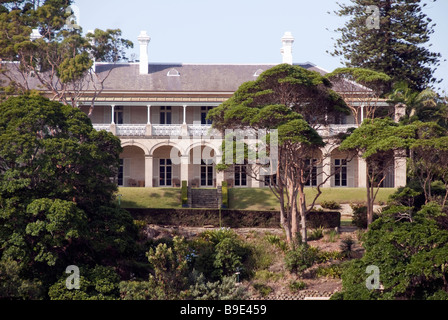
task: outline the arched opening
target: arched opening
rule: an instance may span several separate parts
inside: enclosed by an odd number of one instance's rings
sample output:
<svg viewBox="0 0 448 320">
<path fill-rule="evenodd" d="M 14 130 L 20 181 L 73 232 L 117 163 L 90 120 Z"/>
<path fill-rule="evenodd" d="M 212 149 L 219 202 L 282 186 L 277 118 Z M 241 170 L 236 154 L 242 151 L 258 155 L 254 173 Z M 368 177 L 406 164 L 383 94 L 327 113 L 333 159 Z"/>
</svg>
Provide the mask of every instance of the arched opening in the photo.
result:
<svg viewBox="0 0 448 320">
<path fill-rule="evenodd" d="M 189 184 L 193 187 L 216 187 L 217 185 L 216 180 L 217 176 L 216 167 L 216 152 L 212 147 L 203 145 L 199 145 L 194 147 L 190 149 L 189 154 L 189 170 L 188 174 L 189 180 Z"/>
<path fill-rule="evenodd" d="M 153 187 L 180 187 L 181 175 L 181 157 L 180 152 L 177 148 L 170 146 L 161 146 L 154 150 L 153 155 Z"/>
<path fill-rule="evenodd" d="M 137 146 L 125 146 L 121 155 L 120 156 L 120 165 L 118 175 L 118 185 L 122 187 L 144 187 L 145 183 L 145 154 L 144 150 Z"/>
</svg>

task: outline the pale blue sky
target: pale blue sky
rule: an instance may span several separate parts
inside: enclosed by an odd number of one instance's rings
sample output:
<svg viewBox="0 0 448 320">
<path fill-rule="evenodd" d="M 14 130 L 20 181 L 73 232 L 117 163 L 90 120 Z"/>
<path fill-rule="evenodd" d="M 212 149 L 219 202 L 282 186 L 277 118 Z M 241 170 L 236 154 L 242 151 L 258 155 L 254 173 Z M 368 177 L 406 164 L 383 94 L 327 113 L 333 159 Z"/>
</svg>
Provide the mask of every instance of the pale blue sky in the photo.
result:
<svg viewBox="0 0 448 320">
<path fill-rule="evenodd" d="M 344 19 L 329 13 L 338 8 L 335 0 L 328 0 L 210 0 L 75 0 L 75 5 L 79 8 L 81 25 L 84 31 L 97 28 L 121 28 L 124 37 L 134 42 L 135 47 L 133 51 L 138 55 L 138 44 L 137 37 L 141 30 L 146 30 L 151 38 L 149 46 L 149 62 L 218 63 L 280 63 L 282 59 L 280 52 L 281 38 L 286 31 L 291 31 L 295 39 L 293 56 L 296 63 L 309 61 L 329 71 L 342 66 L 339 58 L 325 52 L 333 50 L 334 40 L 340 36 L 332 30 L 344 25 Z M 432 50 L 443 54 L 443 58 L 435 76 L 445 79 L 439 87 L 448 92 L 448 62 L 443 60 L 448 58 L 448 0 L 439 0 L 435 3 L 430 3 L 424 10 L 437 25 L 431 39 Z M 340 0 L 344 3 L 349 0 Z"/>
</svg>

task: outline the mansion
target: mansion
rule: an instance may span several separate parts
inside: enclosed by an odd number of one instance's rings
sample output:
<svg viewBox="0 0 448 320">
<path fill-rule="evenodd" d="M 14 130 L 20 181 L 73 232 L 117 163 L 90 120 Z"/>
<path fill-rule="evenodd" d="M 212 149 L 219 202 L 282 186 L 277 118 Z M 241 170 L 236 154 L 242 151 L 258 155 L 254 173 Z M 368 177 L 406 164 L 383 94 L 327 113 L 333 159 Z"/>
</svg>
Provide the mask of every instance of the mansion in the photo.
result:
<svg viewBox="0 0 448 320">
<path fill-rule="evenodd" d="M 95 99 L 93 111 L 90 116 L 94 129 L 111 132 L 121 139 L 123 151 L 120 157 L 118 184 L 124 187 L 180 187 L 182 181 L 188 181 L 188 186 L 217 188 L 225 181 L 231 187 L 266 187 L 269 182 L 262 179 L 253 179 L 246 172 L 245 165 L 236 165 L 233 170 L 221 172 L 214 167 L 222 160 L 221 140 L 210 138 L 212 125 L 207 119 L 207 113 L 231 97 L 242 83 L 255 80 L 264 71 L 277 64 L 209 64 L 155 63 L 149 62 L 148 47 L 151 38 L 143 31 L 138 38 L 140 49 L 140 58 L 138 62 L 117 64 L 95 63 L 95 73 L 110 73 L 104 84 L 104 89 L 99 97 Z M 309 186 L 317 185 L 323 176 L 318 170 L 333 170 L 338 167 L 338 173 L 326 182 L 324 187 L 366 187 L 366 162 L 359 157 L 346 162 L 346 155 L 340 152 L 336 146 L 322 149 L 322 153 L 332 157 L 326 157 L 322 167 L 314 169 L 308 183 Z M 358 120 L 351 116 L 345 116 L 337 123 L 320 128 L 321 135 L 328 139 L 333 135 L 344 132 L 362 122 L 364 117 L 363 106 L 359 105 Z M 406 185 L 406 159 L 397 157 L 394 164 L 383 183 L 382 187 L 399 187 Z M 292 47 L 294 39 L 289 32 L 282 39 L 282 63 L 293 64 Z M 86 114 L 92 110 L 88 90 L 85 97 L 80 100 L 79 106 Z M 302 63 L 301 67 L 324 74 L 327 72 L 311 63 Z M 172 161 L 173 153 L 178 155 L 180 161 Z M 201 161 L 195 161 L 197 154 L 202 155 Z M 395 110 L 397 117 L 401 110 Z M 212 157 L 214 161 L 207 161 Z"/>
</svg>

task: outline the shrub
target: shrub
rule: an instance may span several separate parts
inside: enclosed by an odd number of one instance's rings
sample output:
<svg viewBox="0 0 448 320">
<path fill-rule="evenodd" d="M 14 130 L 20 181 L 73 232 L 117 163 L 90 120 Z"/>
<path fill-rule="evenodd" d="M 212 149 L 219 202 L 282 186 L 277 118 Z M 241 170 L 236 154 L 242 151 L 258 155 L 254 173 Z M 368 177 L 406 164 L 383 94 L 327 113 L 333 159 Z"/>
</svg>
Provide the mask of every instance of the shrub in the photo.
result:
<svg viewBox="0 0 448 320">
<path fill-rule="evenodd" d="M 330 242 L 334 243 L 339 237 L 339 232 L 338 232 L 335 230 L 331 230 L 327 232 L 326 233 L 325 235 L 327 236 L 325 240 L 326 242 Z"/>
<path fill-rule="evenodd" d="M 187 181 L 182 181 L 181 197 L 182 207 L 188 207 L 188 192 Z"/>
<path fill-rule="evenodd" d="M 339 251 L 319 251 L 317 257 L 317 262 L 319 263 L 323 263 L 335 260 L 341 260 L 344 258 L 344 254 Z"/>
<path fill-rule="evenodd" d="M 368 228 L 367 227 L 367 207 L 363 205 L 352 204 L 351 207 L 353 212 L 352 223 L 354 225 L 359 228 L 364 229 Z M 373 213 L 373 221 L 377 219 L 379 217 L 377 213 Z"/>
<path fill-rule="evenodd" d="M 304 271 L 313 265 L 317 261 L 319 249 L 314 247 L 312 247 L 307 244 L 300 244 L 296 249 L 288 251 L 285 256 L 285 266 L 288 271 L 295 273 L 300 273 Z"/>
<path fill-rule="evenodd" d="M 308 239 L 309 241 L 318 240 L 322 238 L 323 238 L 324 234 L 324 229 L 321 225 L 321 227 L 317 228 L 312 231 L 311 232 L 309 236 L 308 234 Z"/>
<path fill-rule="evenodd" d="M 353 246 L 355 243 L 355 241 L 350 237 L 347 238 L 342 240 L 340 247 L 342 254 L 347 257 L 351 257 L 352 253 Z"/>
<path fill-rule="evenodd" d="M 266 282 L 271 281 L 278 281 L 285 277 L 283 273 L 271 272 L 267 270 L 261 270 L 256 272 L 254 278 L 258 280 Z"/>
<path fill-rule="evenodd" d="M 286 252 L 289 248 L 287 242 L 282 240 L 276 235 L 271 235 L 269 234 L 265 236 L 268 243 L 280 249 L 284 252 Z"/>
<path fill-rule="evenodd" d="M 221 208 L 225 209 L 229 208 L 229 204 L 228 189 L 228 185 L 226 181 L 223 181 L 222 184 L 222 204 Z"/>
<path fill-rule="evenodd" d="M 306 283 L 302 281 L 291 281 L 288 286 L 290 290 L 290 291 L 295 292 L 306 289 L 307 287 Z"/>
<path fill-rule="evenodd" d="M 270 287 L 264 284 L 255 283 L 253 286 L 256 291 L 263 297 L 267 297 L 271 292 L 272 294 L 273 289 Z"/>
<path fill-rule="evenodd" d="M 231 276 L 238 272 L 240 272 L 242 278 L 247 277 L 251 270 L 246 269 L 246 264 L 249 263 L 252 253 L 250 246 L 242 241 L 237 234 L 230 229 L 226 228 L 222 228 L 215 230 L 207 231 L 201 234 L 199 238 L 193 244 L 195 251 L 199 253 L 194 262 L 194 267 L 198 272 L 203 273 L 206 278 L 215 281 L 220 280 L 225 276 Z"/>
<path fill-rule="evenodd" d="M 325 277 L 335 279 L 340 279 L 342 275 L 343 267 L 339 264 L 332 264 L 334 265 L 326 266 L 319 266 L 316 270 L 316 276 L 319 277 Z"/>
<path fill-rule="evenodd" d="M 195 276 L 195 278 L 192 282 L 194 283 L 189 289 L 185 295 L 185 299 L 200 300 L 244 300 L 247 298 L 247 294 L 243 287 L 236 285 L 236 281 L 235 277 L 223 277 L 221 281 L 211 282 L 206 281 L 206 279 L 202 273 L 199 277 Z"/>
<path fill-rule="evenodd" d="M 341 209 L 341 205 L 335 201 L 328 200 L 330 201 L 322 201 L 321 203 L 321 207 L 325 209 L 327 209 L 336 210 Z"/>
</svg>

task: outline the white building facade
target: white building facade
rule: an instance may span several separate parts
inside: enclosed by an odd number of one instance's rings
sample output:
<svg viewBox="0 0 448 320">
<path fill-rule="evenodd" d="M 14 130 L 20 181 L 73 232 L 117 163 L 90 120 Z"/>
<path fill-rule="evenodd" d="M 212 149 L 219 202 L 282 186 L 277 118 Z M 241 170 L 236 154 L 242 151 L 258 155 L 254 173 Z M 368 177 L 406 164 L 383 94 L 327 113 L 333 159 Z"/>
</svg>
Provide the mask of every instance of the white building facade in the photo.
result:
<svg viewBox="0 0 448 320">
<path fill-rule="evenodd" d="M 221 150 L 222 141 L 215 138 L 211 123 L 206 118 L 208 112 L 230 98 L 242 83 L 255 79 L 263 72 L 276 64 L 212 64 L 150 63 L 148 53 L 149 36 L 143 31 L 138 38 L 140 45 L 140 62 L 123 64 L 116 65 L 97 63 L 94 69 L 96 73 L 109 72 L 113 68 L 102 93 L 95 101 L 95 107 L 90 119 L 96 129 L 109 131 L 119 137 L 122 143 L 123 151 L 120 157 L 120 166 L 118 184 L 124 187 L 179 187 L 182 181 L 187 181 L 191 187 L 219 187 L 224 180 L 232 187 L 264 187 L 268 184 L 262 179 L 255 179 L 246 174 L 245 165 L 240 165 L 227 172 L 216 171 L 216 163 L 220 163 L 223 156 Z M 340 170 L 327 181 L 324 187 L 366 187 L 366 163 L 359 157 L 346 162 L 346 154 L 340 152 L 335 146 L 328 149 L 322 149 L 322 155 L 330 154 L 321 168 L 316 168 L 309 180 L 309 187 L 320 183 L 322 176 L 318 170 Z M 397 157 L 394 166 L 383 183 L 383 187 L 398 187 L 406 185 L 406 159 Z M 363 114 L 361 104 L 358 121 L 352 116 L 347 116 L 336 123 L 320 129 L 322 135 L 329 139 L 334 135 L 353 127 L 362 122 Z M 282 40 L 283 63 L 292 63 L 292 46 L 294 39 L 290 33 L 286 33 Z M 325 74 L 325 71 L 310 63 L 299 64 L 304 68 Z M 85 105 L 79 107 L 88 114 L 90 109 L 89 92 L 86 92 Z"/>
</svg>

